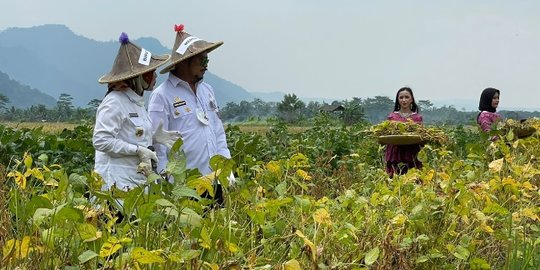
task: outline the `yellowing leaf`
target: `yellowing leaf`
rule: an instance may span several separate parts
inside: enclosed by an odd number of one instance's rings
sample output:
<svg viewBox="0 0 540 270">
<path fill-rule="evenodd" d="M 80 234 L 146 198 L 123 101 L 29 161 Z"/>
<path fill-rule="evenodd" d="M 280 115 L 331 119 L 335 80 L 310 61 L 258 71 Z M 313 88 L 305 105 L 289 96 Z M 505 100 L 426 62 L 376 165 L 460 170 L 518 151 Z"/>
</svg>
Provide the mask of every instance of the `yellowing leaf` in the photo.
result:
<svg viewBox="0 0 540 270">
<path fill-rule="evenodd" d="M 450 176 L 447 174 L 443 172 L 438 173 L 438 176 L 441 177 L 442 180 L 447 181 L 450 179 Z"/>
<path fill-rule="evenodd" d="M 484 232 L 492 234 L 493 232 L 494 234 L 494 230 L 489 225 L 488 226 L 486 222 L 482 222 L 480 225 L 480 227 Z"/>
<path fill-rule="evenodd" d="M 327 203 L 329 200 L 326 196 L 324 196 L 320 199 L 316 201 L 318 202 L 315 202 L 320 205 L 323 204 Z"/>
<path fill-rule="evenodd" d="M 332 221 L 330 215 L 326 209 L 324 208 L 320 208 L 316 210 L 313 215 L 313 218 L 316 223 L 328 225 L 332 225 Z"/>
<path fill-rule="evenodd" d="M 20 188 L 24 190 L 26 187 L 27 180 L 25 175 L 18 171 L 14 171 L 16 172 L 9 172 L 7 176 L 14 179 L 16 183 Z"/>
<path fill-rule="evenodd" d="M 514 179 L 511 177 L 507 177 L 502 180 L 503 187 L 504 186 L 509 185 L 513 187 L 519 187 L 519 183 Z"/>
<path fill-rule="evenodd" d="M 32 175 L 36 178 L 40 180 L 44 181 L 44 177 L 43 174 L 39 168 L 35 168 L 33 169 L 32 170 Z"/>
<path fill-rule="evenodd" d="M 200 234 L 200 238 L 199 240 L 201 247 L 208 249 L 210 249 L 211 245 L 211 240 L 207 231 L 205 227 L 203 227 Z"/>
<path fill-rule="evenodd" d="M 399 226 L 404 224 L 406 222 L 407 218 L 406 216 L 402 214 L 399 214 L 397 215 L 391 220 L 392 224 L 397 225 Z"/>
<path fill-rule="evenodd" d="M 3 249 L 3 257 L 2 261 L 5 261 L 11 254 L 14 251 L 15 247 L 16 240 L 14 239 L 12 239 L 7 241 L 2 249 Z"/>
<path fill-rule="evenodd" d="M 226 245 L 228 250 L 230 251 L 228 252 L 235 253 L 239 252 L 240 249 L 239 248 L 236 244 L 226 241 Z"/>
<path fill-rule="evenodd" d="M 312 261 L 316 261 L 316 248 L 312 241 L 309 240 L 300 230 L 296 230 L 295 234 L 301 238 L 304 242 L 305 245 L 308 246 L 311 252 L 312 256 Z"/>
<path fill-rule="evenodd" d="M 487 216 L 482 212 L 476 209 L 475 208 L 472 212 L 476 218 L 478 220 L 482 222 L 483 222 L 487 220 Z"/>
<path fill-rule="evenodd" d="M 488 166 L 490 170 L 490 171 L 495 172 L 500 172 L 502 168 L 504 159 L 502 157 L 501 159 L 495 160 L 491 162 Z"/>
<path fill-rule="evenodd" d="M 135 247 L 132 252 L 132 258 L 138 262 L 138 263 L 145 264 L 160 263 L 164 263 L 165 261 L 159 254 L 155 254 L 159 252 L 151 252 L 141 247 Z"/>
<path fill-rule="evenodd" d="M 513 212 L 512 215 L 512 222 L 517 223 L 521 221 L 521 217 L 519 213 L 517 212 Z"/>
<path fill-rule="evenodd" d="M 529 208 L 525 208 L 521 210 L 521 215 L 529 218 L 533 220 L 540 220 L 539 216 L 532 210 L 534 209 Z"/>
<path fill-rule="evenodd" d="M 302 269 L 298 261 L 294 259 L 293 259 L 284 263 L 284 270 L 302 270 Z"/>
<path fill-rule="evenodd" d="M 24 163 L 26 167 L 27 171 L 28 170 L 30 169 L 33 162 L 33 160 L 30 154 L 26 153 L 24 155 Z"/>
<path fill-rule="evenodd" d="M 30 249 L 30 237 L 25 235 L 21 241 L 18 252 L 17 251 L 18 258 L 25 258 L 28 256 Z"/>
<path fill-rule="evenodd" d="M 9 257 L 20 259 L 23 259 L 27 257 L 30 252 L 31 249 L 30 244 L 30 240 L 31 240 L 30 236 L 24 236 L 22 240 L 10 239 L 12 240 L 7 241 L 7 242 L 3 248 L 3 260 L 4 260 Z"/>
<path fill-rule="evenodd" d="M 195 189 L 199 195 L 203 194 L 206 191 L 208 191 L 209 195 L 213 197 L 215 193 L 212 184 L 214 179 L 207 175 L 208 176 L 203 176 L 196 179 L 190 180 L 187 184 L 188 187 L 195 188 Z"/>
<path fill-rule="evenodd" d="M 533 185 L 528 181 L 527 181 L 522 184 L 523 188 L 527 189 L 528 190 L 534 191 L 538 189 L 537 187 Z"/>
<path fill-rule="evenodd" d="M 122 246 L 116 238 L 112 237 L 111 237 L 102 245 L 99 254 L 99 256 L 103 258 L 106 258 L 117 252 L 118 250 L 122 248 Z"/>
<path fill-rule="evenodd" d="M 435 174 L 435 171 L 432 169 L 430 170 L 424 175 L 421 178 L 424 183 L 430 183 L 433 178 Z"/>
<path fill-rule="evenodd" d="M 212 270 L 219 270 L 219 265 L 215 263 L 204 262 L 203 264 L 208 267 Z"/>
<path fill-rule="evenodd" d="M 307 172 L 301 169 L 298 169 L 296 172 L 297 176 L 302 179 L 305 180 L 311 180 L 312 178 Z"/>
</svg>

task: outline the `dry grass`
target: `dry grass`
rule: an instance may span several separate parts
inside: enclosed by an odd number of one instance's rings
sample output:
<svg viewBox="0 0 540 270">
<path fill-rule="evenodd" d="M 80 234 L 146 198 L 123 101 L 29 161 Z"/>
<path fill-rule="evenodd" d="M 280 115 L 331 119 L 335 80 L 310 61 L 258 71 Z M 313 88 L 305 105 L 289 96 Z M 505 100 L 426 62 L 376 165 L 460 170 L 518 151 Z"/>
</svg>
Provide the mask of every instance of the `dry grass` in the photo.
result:
<svg viewBox="0 0 540 270">
<path fill-rule="evenodd" d="M 43 127 L 43 131 L 47 133 L 54 134 L 58 134 L 62 132 L 62 130 L 67 129 L 71 130 L 80 124 L 69 123 L 57 122 L 0 122 L 1 125 L 4 125 L 10 128 L 30 128 L 30 129 L 34 128 Z"/>
</svg>

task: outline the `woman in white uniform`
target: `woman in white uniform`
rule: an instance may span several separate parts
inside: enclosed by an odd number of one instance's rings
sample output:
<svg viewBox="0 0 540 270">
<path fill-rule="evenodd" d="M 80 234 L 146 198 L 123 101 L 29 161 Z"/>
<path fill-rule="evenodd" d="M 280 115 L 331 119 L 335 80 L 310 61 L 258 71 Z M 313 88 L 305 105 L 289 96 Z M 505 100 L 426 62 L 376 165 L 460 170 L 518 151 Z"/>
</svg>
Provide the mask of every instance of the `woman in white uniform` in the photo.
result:
<svg viewBox="0 0 540 270">
<path fill-rule="evenodd" d="M 99 79 L 99 83 L 108 84 L 108 90 L 97 111 L 93 137 L 93 143 L 95 150 L 95 171 L 101 175 L 105 182 L 103 189 L 109 190 L 113 185 L 120 189 L 125 190 L 144 184 L 146 180 L 146 176 L 151 169 L 150 165 L 152 161 L 157 162 L 156 153 L 148 148 L 155 142 L 171 145 L 181 136 L 176 132 L 163 131 L 160 126 L 154 133 L 150 118 L 144 106 L 143 91 L 151 91 L 155 84 L 157 76 L 155 70 L 169 59 L 170 55 L 155 55 L 131 42 L 126 34 L 122 33 L 119 39 L 121 44 L 111 71 Z"/>
</svg>

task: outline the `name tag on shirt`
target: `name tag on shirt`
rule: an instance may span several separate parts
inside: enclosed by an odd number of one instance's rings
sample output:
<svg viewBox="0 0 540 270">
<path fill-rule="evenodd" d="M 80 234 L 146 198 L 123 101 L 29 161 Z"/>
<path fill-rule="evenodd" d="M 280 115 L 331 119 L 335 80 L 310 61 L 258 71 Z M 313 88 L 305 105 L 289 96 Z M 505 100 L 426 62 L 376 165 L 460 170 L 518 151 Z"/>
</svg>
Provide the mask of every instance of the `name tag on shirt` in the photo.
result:
<svg viewBox="0 0 540 270">
<path fill-rule="evenodd" d="M 175 108 L 186 105 L 186 101 L 182 100 L 183 101 L 177 101 L 173 103 L 173 107 Z"/>
<path fill-rule="evenodd" d="M 139 113 L 134 112 L 133 113 L 129 113 L 129 117 L 139 117 L 138 114 Z"/>
</svg>

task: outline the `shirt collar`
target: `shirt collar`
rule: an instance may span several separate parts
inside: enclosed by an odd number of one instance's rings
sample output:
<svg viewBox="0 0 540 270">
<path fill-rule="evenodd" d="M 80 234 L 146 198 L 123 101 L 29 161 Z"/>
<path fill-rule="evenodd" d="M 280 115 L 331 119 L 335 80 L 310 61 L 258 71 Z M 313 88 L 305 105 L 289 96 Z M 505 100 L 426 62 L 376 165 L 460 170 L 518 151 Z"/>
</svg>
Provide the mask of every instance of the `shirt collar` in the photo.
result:
<svg viewBox="0 0 540 270">
<path fill-rule="evenodd" d="M 136 92 L 131 89 L 127 89 L 125 92 L 129 100 L 134 103 L 138 105 L 139 106 L 144 106 L 145 102 L 144 98 L 143 96 L 139 96 Z"/>
<path fill-rule="evenodd" d="M 169 73 L 169 77 L 168 79 L 173 86 L 175 87 L 179 85 L 181 85 L 186 88 L 190 89 L 190 87 L 189 83 L 179 78 L 172 73 Z M 203 80 L 200 80 L 200 81 L 196 83 L 196 87 L 198 87 L 200 83 L 202 83 Z"/>
</svg>

